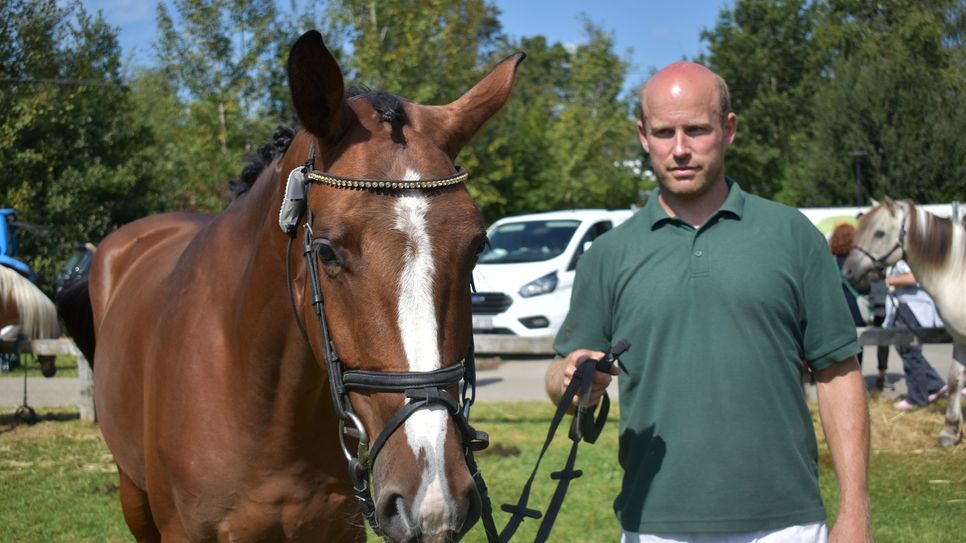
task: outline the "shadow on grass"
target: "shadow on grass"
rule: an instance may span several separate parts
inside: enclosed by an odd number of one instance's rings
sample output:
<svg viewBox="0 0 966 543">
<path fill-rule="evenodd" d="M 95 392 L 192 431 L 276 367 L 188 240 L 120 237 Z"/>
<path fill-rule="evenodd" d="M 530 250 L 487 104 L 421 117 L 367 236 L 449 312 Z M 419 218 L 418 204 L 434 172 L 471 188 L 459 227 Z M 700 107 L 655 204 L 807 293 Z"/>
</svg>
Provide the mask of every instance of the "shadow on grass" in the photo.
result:
<svg viewBox="0 0 966 543">
<path fill-rule="evenodd" d="M 20 426 L 27 426 L 35 424 L 39 422 L 66 422 L 79 420 L 81 415 L 77 412 L 66 412 L 62 411 L 58 412 L 35 413 L 36 418 L 32 418 L 27 414 L 18 408 L 18 410 L 11 412 L 0 413 L 0 435 L 4 434 L 13 430 Z"/>
</svg>

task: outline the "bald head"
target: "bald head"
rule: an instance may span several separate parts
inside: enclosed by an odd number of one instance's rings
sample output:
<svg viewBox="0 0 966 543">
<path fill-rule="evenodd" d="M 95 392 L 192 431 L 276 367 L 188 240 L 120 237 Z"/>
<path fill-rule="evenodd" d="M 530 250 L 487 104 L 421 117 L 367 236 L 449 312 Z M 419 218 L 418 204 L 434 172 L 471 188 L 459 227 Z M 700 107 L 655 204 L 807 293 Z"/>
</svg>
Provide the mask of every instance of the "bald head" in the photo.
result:
<svg viewBox="0 0 966 543">
<path fill-rule="evenodd" d="M 641 88 L 640 94 L 641 122 L 646 124 L 649 101 L 657 100 L 706 97 L 713 105 L 717 116 L 724 121 L 731 112 L 730 95 L 726 82 L 717 74 L 702 65 L 690 62 L 680 61 L 669 65 L 658 72 Z"/>
</svg>

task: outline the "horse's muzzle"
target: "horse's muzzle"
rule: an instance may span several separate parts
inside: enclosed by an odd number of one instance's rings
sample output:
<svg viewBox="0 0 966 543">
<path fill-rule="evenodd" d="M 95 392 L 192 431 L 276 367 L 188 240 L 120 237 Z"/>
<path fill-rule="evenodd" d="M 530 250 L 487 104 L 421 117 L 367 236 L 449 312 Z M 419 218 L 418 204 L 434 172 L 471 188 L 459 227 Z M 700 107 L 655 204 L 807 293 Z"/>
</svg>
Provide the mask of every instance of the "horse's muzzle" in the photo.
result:
<svg viewBox="0 0 966 543">
<path fill-rule="evenodd" d="M 376 504 L 376 520 L 383 537 L 394 543 L 445 543 L 459 541 L 479 519 L 481 514 L 481 500 L 473 479 L 468 479 L 458 492 L 458 498 L 451 503 L 421 503 L 415 504 L 403 497 L 401 493 L 388 488 L 381 492 Z"/>
</svg>

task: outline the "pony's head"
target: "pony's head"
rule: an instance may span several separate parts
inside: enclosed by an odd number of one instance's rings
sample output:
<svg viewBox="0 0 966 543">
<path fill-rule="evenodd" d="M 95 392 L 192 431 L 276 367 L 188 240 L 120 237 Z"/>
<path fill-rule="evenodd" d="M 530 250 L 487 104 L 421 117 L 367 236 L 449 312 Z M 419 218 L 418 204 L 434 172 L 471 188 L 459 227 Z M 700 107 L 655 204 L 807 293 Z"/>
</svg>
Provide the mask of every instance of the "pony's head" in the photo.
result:
<svg viewBox="0 0 966 543">
<path fill-rule="evenodd" d="M 298 184 L 308 172 L 307 199 L 295 239 L 308 245 L 315 261 L 327 328 L 334 350 L 329 353 L 312 306 L 311 284 L 312 264 L 293 273 L 297 291 L 301 291 L 300 312 L 316 357 L 324 366 L 333 355 L 341 361 L 341 369 L 350 372 L 399 372 L 399 380 L 421 379 L 416 375 L 460 365 L 470 351 L 472 338 L 470 292 L 471 270 L 486 238 L 481 214 L 463 184 L 454 159 L 464 145 L 508 99 L 522 53 L 508 58 L 455 102 L 441 106 L 419 105 L 386 93 L 365 92 L 347 97 L 341 70 L 316 31 L 303 35 L 293 46 L 288 63 L 289 84 L 298 119 L 304 128 L 277 164 L 279 200 L 286 191 L 285 180 L 293 176 Z M 460 537 L 478 519 L 480 502 L 464 457 L 464 436 L 445 402 L 432 402 L 400 419 L 398 413 L 417 400 L 396 390 L 349 388 L 347 407 L 361 422 L 372 446 L 382 438 L 381 449 L 359 457 L 371 470 L 376 525 L 383 536 L 394 541 L 446 541 Z M 459 399 L 458 379 L 431 386 Z"/>
<path fill-rule="evenodd" d="M 842 272 L 846 279 L 856 285 L 864 285 L 872 278 L 881 275 L 887 267 L 894 265 L 903 255 L 903 245 L 905 234 L 905 222 L 910 210 L 910 204 L 904 201 L 898 202 L 887 199 L 881 203 L 874 200 L 872 209 L 860 217 L 854 236 L 854 247 L 842 265 Z"/>
</svg>

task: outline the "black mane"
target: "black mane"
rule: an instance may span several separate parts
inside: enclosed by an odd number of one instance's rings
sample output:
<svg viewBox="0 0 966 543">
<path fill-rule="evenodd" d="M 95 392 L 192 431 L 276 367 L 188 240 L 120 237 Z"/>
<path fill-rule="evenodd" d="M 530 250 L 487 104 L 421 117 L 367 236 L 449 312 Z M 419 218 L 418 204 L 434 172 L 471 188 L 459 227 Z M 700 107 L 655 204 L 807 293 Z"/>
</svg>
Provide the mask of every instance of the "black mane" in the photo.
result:
<svg viewBox="0 0 966 543">
<path fill-rule="evenodd" d="M 263 144 L 252 154 L 246 157 L 246 162 L 238 179 L 229 180 L 229 187 L 235 198 L 247 192 L 253 185 L 261 171 L 266 167 L 276 158 L 284 154 L 293 140 L 296 132 L 293 128 L 286 126 L 279 126 L 274 133 L 271 141 Z"/>
<path fill-rule="evenodd" d="M 279 126 L 273 135 L 272 140 L 259 146 L 256 152 L 246 157 L 244 166 L 238 179 L 229 180 L 229 187 L 235 198 L 250 190 L 262 170 L 266 167 L 276 158 L 284 154 L 295 136 L 296 130 L 287 126 Z M 364 86 L 353 85 L 348 88 L 345 95 L 347 100 L 366 99 L 378 113 L 380 121 L 389 123 L 393 130 L 393 140 L 400 144 L 406 144 L 400 128 L 408 122 L 404 107 L 406 100 L 394 94 L 382 91 L 374 91 Z"/>
</svg>

